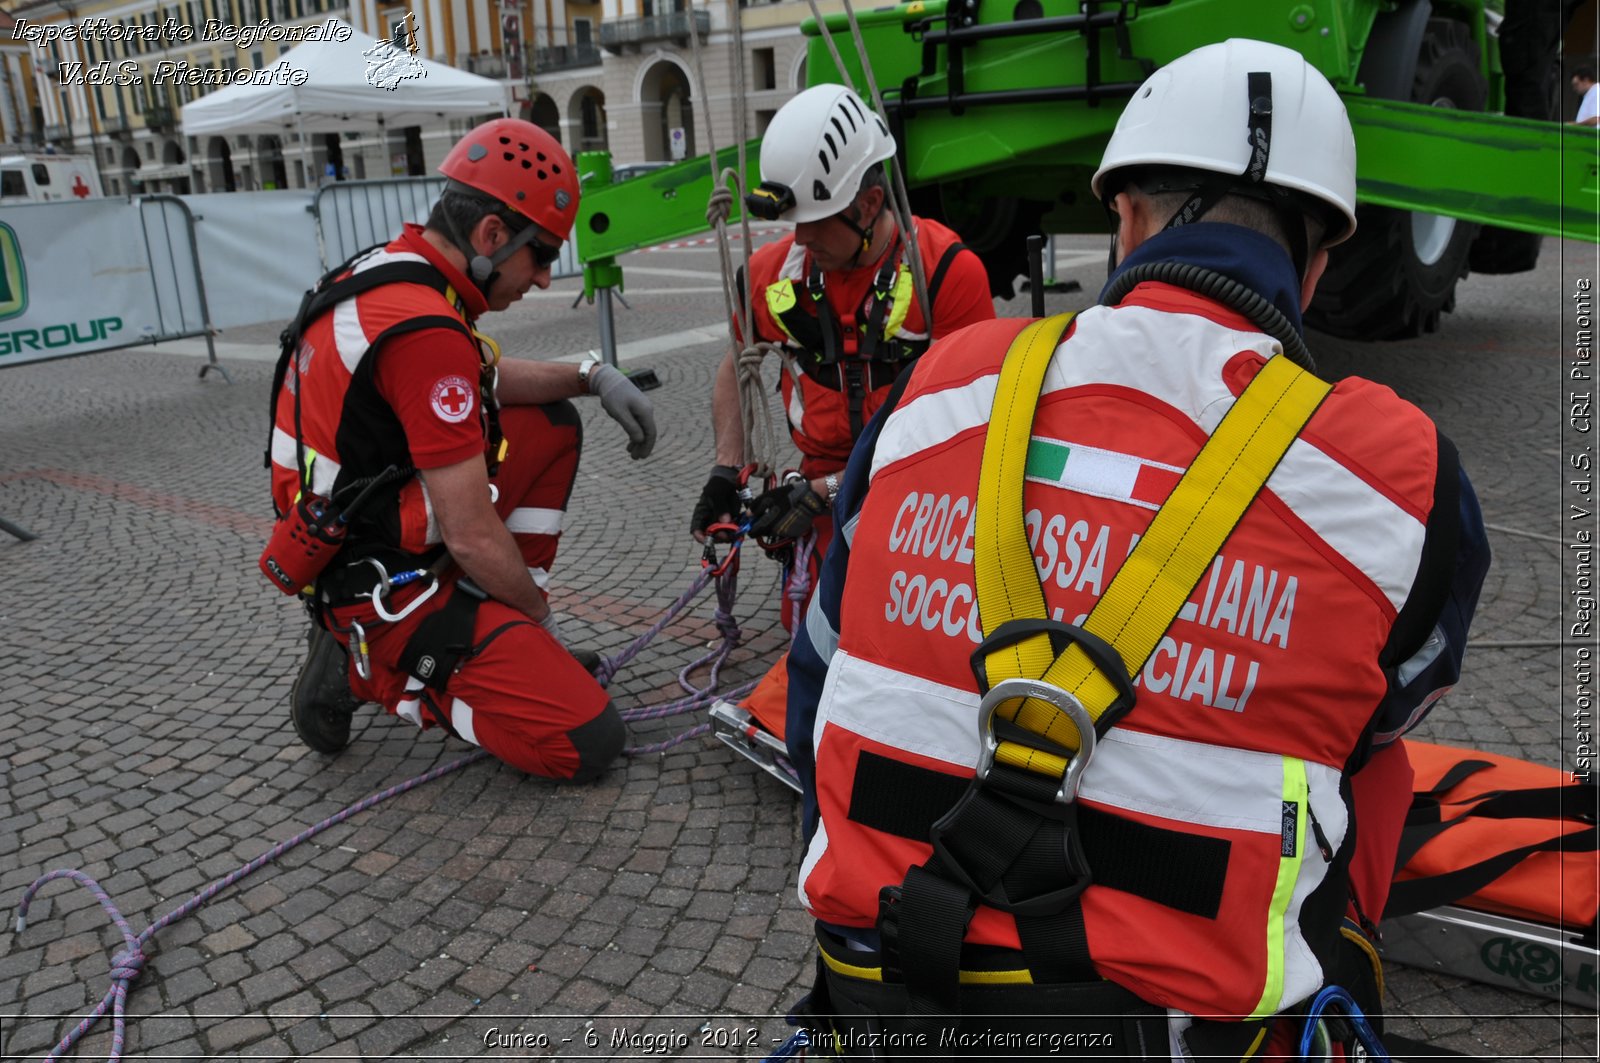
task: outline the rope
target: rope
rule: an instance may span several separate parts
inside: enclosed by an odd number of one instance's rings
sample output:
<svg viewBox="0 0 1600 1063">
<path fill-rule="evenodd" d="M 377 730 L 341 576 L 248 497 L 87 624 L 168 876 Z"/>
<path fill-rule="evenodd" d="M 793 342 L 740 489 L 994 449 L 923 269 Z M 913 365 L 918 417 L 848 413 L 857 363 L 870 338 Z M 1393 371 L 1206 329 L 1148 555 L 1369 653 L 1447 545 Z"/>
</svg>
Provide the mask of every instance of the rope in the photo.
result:
<svg viewBox="0 0 1600 1063">
<path fill-rule="evenodd" d="M 108 1063 L 120 1062 L 125 1044 L 125 1007 L 128 990 L 147 964 L 144 948 L 159 931 L 193 913 L 224 890 L 318 834 L 389 799 L 491 756 L 482 749 L 367 797 L 279 844 L 213 883 L 136 935 L 106 891 L 89 875 L 76 869 L 58 869 L 38 877 L 25 891 L 17 908 L 16 933 L 25 931 L 28 911 L 38 891 L 52 881 L 67 879 L 87 888 L 107 913 L 123 940 L 124 948 L 110 958 L 111 984 L 98 1006 L 51 1050 L 44 1063 L 60 1059 L 109 1012 L 112 1016 L 113 1036 Z M 628 722 L 672 716 L 703 707 L 715 699 L 721 666 L 742 637 L 733 615 L 737 565 L 730 563 L 719 568 L 716 623 L 723 636 L 722 646 L 683 669 L 678 679 L 690 696 L 669 703 L 622 711 L 620 716 Z M 595 676 L 603 687 L 684 609 L 713 577 L 713 569 L 706 568 L 669 608 L 661 619 L 614 658 L 603 658 Z M 658 753 L 710 732 L 711 724 L 701 724 L 664 741 L 623 750 L 630 757 Z M 710 661 L 711 673 L 707 684 L 698 688 L 688 681 L 689 673 Z M 729 690 L 725 696 L 738 701 L 757 685 L 756 679 Z M 743 533 L 729 548 L 732 555 L 742 545 Z"/>
<path fill-rule="evenodd" d="M 730 347 L 735 353 L 737 389 L 744 438 L 743 461 L 756 466 L 753 474 L 763 478 L 774 471 L 780 440 L 774 427 L 766 389 L 762 386 L 760 364 L 766 354 L 782 350 L 780 345 L 759 341 L 746 345 L 740 337 L 754 337 L 754 312 L 750 292 L 736 302 L 733 294 L 739 287 L 726 227 L 738 197 L 746 186 L 744 121 L 746 108 L 741 19 L 734 18 L 730 60 L 735 79 L 735 114 L 738 169 L 725 168 L 717 175 L 707 205 L 706 220 L 715 232 L 722 273 L 725 316 L 729 329 Z M 744 276 L 748 277 L 751 235 L 748 215 L 741 211 L 740 222 L 743 241 L 741 262 Z M 702 90 L 706 84 L 697 35 L 690 33 L 693 61 Z M 710 167 L 715 168 L 718 159 L 709 108 L 705 125 Z"/>
<path fill-rule="evenodd" d="M 52 880 L 69 879 L 87 888 L 106 911 L 122 937 L 126 948 L 112 957 L 110 971 L 112 984 L 96 1009 L 58 1043 L 45 1058 L 46 1063 L 60 1058 L 110 1010 L 113 1020 L 113 1037 L 109 1061 L 115 1063 L 121 1058 L 125 1037 L 125 1005 L 128 989 L 148 960 L 142 948 L 161 930 L 198 909 L 222 891 L 312 837 L 375 805 L 490 756 L 482 749 L 467 756 L 364 799 L 283 842 L 228 875 L 210 884 L 188 901 L 154 922 L 136 936 L 114 903 L 94 879 L 80 871 L 68 869 L 52 871 L 36 879 L 24 893 L 18 908 L 16 929 L 19 934 L 25 929 L 27 912 L 37 891 Z"/>
<path fill-rule="evenodd" d="M 933 309 L 929 302 L 921 255 L 914 222 L 911 213 L 898 153 L 891 159 L 890 172 L 891 180 L 887 190 L 889 205 L 905 240 L 916 295 L 931 331 Z M 887 122 L 887 114 L 850 0 L 843 0 L 843 7 L 876 113 Z M 848 85 L 852 81 L 820 10 L 817 0 L 808 0 L 813 16 L 842 82 Z"/>
</svg>

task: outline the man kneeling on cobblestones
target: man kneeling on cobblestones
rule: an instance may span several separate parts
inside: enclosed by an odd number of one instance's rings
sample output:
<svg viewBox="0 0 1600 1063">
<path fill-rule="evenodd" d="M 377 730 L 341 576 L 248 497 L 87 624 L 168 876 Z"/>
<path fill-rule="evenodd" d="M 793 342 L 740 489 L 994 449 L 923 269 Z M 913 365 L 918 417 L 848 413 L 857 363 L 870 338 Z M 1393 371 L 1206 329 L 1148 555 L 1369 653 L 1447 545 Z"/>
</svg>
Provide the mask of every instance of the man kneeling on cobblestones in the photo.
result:
<svg viewBox="0 0 1600 1063">
<path fill-rule="evenodd" d="M 290 695 L 291 720 L 307 747 L 334 754 L 348 744 L 353 710 L 370 699 L 423 728 L 438 725 L 529 774 L 585 782 L 602 774 L 622 749 L 626 728 L 590 668 L 565 647 L 547 599 L 548 581 L 579 459 L 582 427 L 570 399 L 592 393 L 627 432 L 631 457 L 647 457 L 656 440 L 651 404 L 617 369 L 590 361 L 578 365 L 500 359 L 497 345 L 472 327 L 482 312 L 505 309 L 534 286 L 542 289 L 576 215 L 579 193 L 576 169 L 558 142 L 529 122 L 501 118 L 473 129 L 438 167 L 449 180 L 425 227 L 412 225 L 387 246 L 364 253 L 323 279 L 286 335 L 273 395 L 272 494 L 280 519 L 261 566 L 280 590 L 305 594 L 314 617 L 306 661 Z"/>
</svg>

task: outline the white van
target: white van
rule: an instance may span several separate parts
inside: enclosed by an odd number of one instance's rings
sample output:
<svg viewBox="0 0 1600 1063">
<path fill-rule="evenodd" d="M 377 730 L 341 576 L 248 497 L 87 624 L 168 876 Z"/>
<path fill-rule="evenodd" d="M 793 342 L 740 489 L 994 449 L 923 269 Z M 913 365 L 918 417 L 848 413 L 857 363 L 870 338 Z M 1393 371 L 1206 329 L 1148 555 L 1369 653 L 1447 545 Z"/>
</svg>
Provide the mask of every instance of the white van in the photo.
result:
<svg viewBox="0 0 1600 1063">
<path fill-rule="evenodd" d="M 0 204 L 95 198 L 104 196 L 92 155 L 39 154 L 0 156 Z"/>
</svg>

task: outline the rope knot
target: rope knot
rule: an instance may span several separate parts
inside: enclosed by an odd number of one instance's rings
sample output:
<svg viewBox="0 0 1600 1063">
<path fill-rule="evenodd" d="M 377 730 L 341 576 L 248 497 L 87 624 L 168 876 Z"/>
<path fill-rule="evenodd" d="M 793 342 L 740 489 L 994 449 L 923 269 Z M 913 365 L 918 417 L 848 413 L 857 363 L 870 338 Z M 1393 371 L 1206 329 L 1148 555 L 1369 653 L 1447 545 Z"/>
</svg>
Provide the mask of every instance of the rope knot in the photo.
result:
<svg viewBox="0 0 1600 1063">
<path fill-rule="evenodd" d="M 733 203 L 733 194 L 728 188 L 719 186 L 711 194 L 708 199 L 706 214 L 707 221 L 713 227 L 726 224 L 731 215 L 731 210 Z"/>
<path fill-rule="evenodd" d="M 110 974 L 113 980 L 131 983 L 140 974 L 146 963 L 147 958 L 137 945 L 130 949 L 116 954 L 112 957 Z"/>
</svg>

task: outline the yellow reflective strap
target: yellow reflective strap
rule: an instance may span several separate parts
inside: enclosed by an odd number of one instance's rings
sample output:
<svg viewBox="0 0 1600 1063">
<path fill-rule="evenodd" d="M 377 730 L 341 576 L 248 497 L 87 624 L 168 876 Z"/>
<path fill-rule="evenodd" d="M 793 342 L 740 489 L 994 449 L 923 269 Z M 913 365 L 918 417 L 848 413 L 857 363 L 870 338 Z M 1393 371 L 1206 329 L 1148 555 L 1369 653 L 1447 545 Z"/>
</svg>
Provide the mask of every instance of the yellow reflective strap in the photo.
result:
<svg viewBox="0 0 1600 1063">
<path fill-rule="evenodd" d="M 1023 493 L 1024 475 L 1034 411 L 1052 355 L 1071 320 L 1071 314 L 1038 320 L 1025 327 L 1014 340 L 1002 364 L 984 444 L 974 531 L 974 568 L 980 620 L 986 635 L 1013 618 L 1046 616 L 1045 601 L 1026 532 Z M 1011 678 L 1040 676 L 1054 656 L 1047 636 L 1039 635 L 989 655 L 986 664 L 990 686 Z M 1016 705 L 1001 706 L 1008 719 L 1017 712 Z"/>
<path fill-rule="evenodd" d="M 1218 426 L 1082 626 L 1115 647 L 1134 675 L 1155 648 L 1194 587 L 1290 445 L 1331 387 L 1282 357 L 1270 358 Z M 990 635 L 1010 619 L 1048 616 L 1025 526 L 1022 490 L 1034 410 L 1055 343 L 1041 339 L 1040 322 L 1022 331 L 1008 353 L 1000 374 L 980 474 L 974 565 L 983 631 Z M 990 653 L 985 662 L 990 685 L 1019 676 L 1038 678 L 1076 696 L 1095 721 L 1114 703 L 1118 689 L 1077 644 L 1055 658 L 1046 634 Z M 997 712 L 1031 732 L 1074 751 L 1082 744 L 1072 720 L 1048 703 L 1027 701 L 1002 705 Z M 1021 744 L 1000 742 L 996 760 L 1056 778 L 1064 772 L 1067 760 Z"/>
<path fill-rule="evenodd" d="M 1281 355 L 1268 360 L 1213 433 L 1115 577 L 1083 626 L 1116 647 L 1127 662 L 1144 662 L 1154 650 L 1182 606 L 1284 454 L 1331 387 Z"/>
<path fill-rule="evenodd" d="M 908 314 L 911 302 L 913 278 L 903 261 L 898 269 L 895 281 L 888 294 L 892 301 L 890 315 L 884 326 L 883 334 L 885 338 L 892 336 L 901 328 Z"/>
<path fill-rule="evenodd" d="M 959 970 L 959 981 L 963 984 L 988 985 L 1034 984 L 1030 969 L 996 970 L 964 970 Z M 865 981 L 884 982 L 882 967 L 871 967 L 852 964 L 838 958 L 824 948 L 819 948 L 819 954 L 826 965 L 839 975 Z"/>
<path fill-rule="evenodd" d="M 1283 768 L 1282 801 L 1286 807 L 1292 804 L 1296 810 L 1293 839 L 1285 839 L 1282 848 L 1290 851 L 1280 856 L 1275 886 L 1267 915 L 1265 964 L 1266 974 L 1261 997 L 1249 1017 L 1258 1018 L 1275 1014 L 1288 1002 L 1280 1001 L 1284 987 L 1284 966 L 1285 919 L 1298 879 L 1307 839 L 1306 823 L 1309 810 L 1309 788 L 1303 759 L 1286 756 L 1282 758 Z"/>
</svg>

